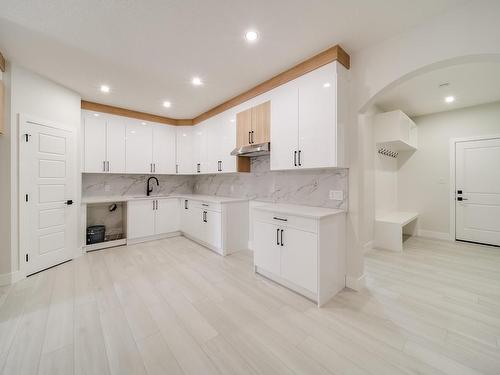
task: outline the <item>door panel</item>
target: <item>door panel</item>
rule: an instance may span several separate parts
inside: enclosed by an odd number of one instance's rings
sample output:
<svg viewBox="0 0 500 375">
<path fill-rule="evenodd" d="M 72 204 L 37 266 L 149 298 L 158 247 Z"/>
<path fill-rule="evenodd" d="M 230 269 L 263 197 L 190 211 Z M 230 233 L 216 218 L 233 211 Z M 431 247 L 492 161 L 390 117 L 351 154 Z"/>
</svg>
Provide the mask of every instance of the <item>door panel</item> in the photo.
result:
<svg viewBox="0 0 500 375">
<path fill-rule="evenodd" d="M 290 281 L 297 285 L 315 293 L 317 292 L 317 234 L 302 231 L 289 228 L 286 228 L 283 233 L 283 246 L 281 254 L 281 276 L 285 279 Z"/>
<path fill-rule="evenodd" d="M 162 174 L 175 174 L 176 148 L 176 131 L 175 127 L 166 125 L 153 125 L 153 160 L 155 173 Z"/>
<path fill-rule="evenodd" d="M 176 154 L 178 169 L 178 174 L 192 174 L 196 173 L 195 163 L 194 159 L 193 150 L 193 127 L 189 126 L 180 126 L 176 128 L 177 149 Z"/>
<path fill-rule="evenodd" d="M 461 142 L 456 143 L 456 219 L 456 239 L 500 246 L 500 199 L 500 139 Z M 458 198 L 462 198 L 461 202 Z"/>
<path fill-rule="evenodd" d="M 279 239 L 279 232 L 280 228 L 278 226 L 261 222 L 255 222 L 254 229 L 254 259 L 255 265 L 265 270 L 273 273 L 279 276 L 281 272 L 280 258 L 281 246 L 278 245 Z"/>
<path fill-rule="evenodd" d="M 237 129 L 237 147 L 245 146 L 250 144 L 250 134 L 252 130 L 252 109 L 250 109 L 237 113 L 236 117 Z"/>
<path fill-rule="evenodd" d="M 122 119 L 112 117 L 107 120 L 106 133 L 106 159 L 108 163 L 107 168 L 109 173 L 124 173 L 126 170 L 126 125 Z"/>
<path fill-rule="evenodd" d="M 106 120 L 101 116 L 97 117 L 89 114 L 84 117 L 84 171 L 88 173 L 104 173 L 105 171 L 104 163 L 106 159 Z"/>
<path fill-rule="evenodd" d="M 21 259 L 25 262 L 27 274 L 31 274 L 68 260 L 74 256 L 77 245 L 76 205 L 67 205 L 66 200 L 76 200 L 76 146 L 73 132 L 56 126 L 46 125 L 29 120 L 22 119 L 20 129 L 21 135 L 28 134 L 28 143 L 24 141 L 25 137 L 21 136 L 22 141 L 20 145 L 20 168 L 19 172 L 20 184 L 20 245 Z M 98 122 L 93 130 L 97 130 L 97 126 L 104 125 Z M 27 261 L 25 254 L 29 256 Z"/>
<path fill-rule="evenodd" d="M 271 104 L 271 145 L 270 166 L 271 170 L 280 170 L 293 169 L 297 168 L 296 163 L 296 153 L 298 150 L 298 90 L 294 81 L 275 90 Z"/>
<path fill-rule="evenodd" d="M 336 74 L 333 65 L 330 64 L 316 70 L 298 79 L 299 87 L 299 146 L 301 166 L 307 168 L 336 167 Z"/>
<path fill-rule="evenodd" d="M 267 101 L 252 108 L 252 143 L 256 144 L 270 142 L 270 128 L 271 106 L 271 102 Z"/>
<path fill-rule="evenodd" d="M 155 234 L 155 212 L 153 209 L 153 200 L 146 199 L 142 200 L 130 201 L 127 204 L 127 237 L 131 239 L 151 236 Z"/>
<path fill-rule="evenodd" d="M 126 140 L 126 167 L 127 173 L 144 173 L 148 174 L 151 173 L 152 155 L 152 130 L 151 126 L 143 125 L 139 122 L 132 120 L 127 124 L 126 133 L 127 131 Z"/>
<path fill-rule="evenodd" d="M 205 210 L 206 214 L 206 222 L 204 222 L 204 241 L 217 249 L 221 249 L 222 245 L 222 215 L 220 212 L 216 212 L 207 210 Z"/>
<path fill-rule="evenodd" d="M 155 212 L 155 234 L 162 234 L 174 232 L 179 231 L 179 201 L 176 199 L 157 199 L 157 209 Z"/>
</svg>

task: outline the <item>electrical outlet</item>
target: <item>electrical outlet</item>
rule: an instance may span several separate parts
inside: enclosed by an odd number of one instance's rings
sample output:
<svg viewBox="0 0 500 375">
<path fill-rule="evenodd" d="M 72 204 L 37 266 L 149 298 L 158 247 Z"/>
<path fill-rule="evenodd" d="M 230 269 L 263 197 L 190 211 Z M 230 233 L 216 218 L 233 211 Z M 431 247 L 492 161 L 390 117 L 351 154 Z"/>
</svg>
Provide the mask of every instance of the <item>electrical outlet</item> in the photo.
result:
<svg viewBox="0 0 500 375">
<path fill-rule="evenodd" d="M 331 200 L 335 200 L 342 201 L 343 199 L 343 191 L 330 190 L 329 193 L 329 199 Z"/>
</svg>

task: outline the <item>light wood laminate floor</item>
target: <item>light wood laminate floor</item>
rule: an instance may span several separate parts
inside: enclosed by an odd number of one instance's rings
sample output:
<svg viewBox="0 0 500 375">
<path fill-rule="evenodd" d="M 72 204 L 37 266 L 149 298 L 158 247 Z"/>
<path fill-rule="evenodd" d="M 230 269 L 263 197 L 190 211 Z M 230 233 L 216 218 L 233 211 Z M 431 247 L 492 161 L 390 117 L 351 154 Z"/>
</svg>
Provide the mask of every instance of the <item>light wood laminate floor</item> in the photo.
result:
<svg viewBox="0 0 500 375">
<path fill-rule="evenodd" d="M 407 240 L 403 254 L 374 250 L 366 255 L 367 288 L 363 292 L 344 291 L 321 310 L 304 298 L 253 274 L 251 252 L 242 252 L 223 258 L 182 237 L 94 252 L 0 290 L 0 366 L 3 375 L 64 374 L 124 375 L 129 374 L 229 374 L 500 374 L 500 249 L 415 238 Z"/>
</svg>

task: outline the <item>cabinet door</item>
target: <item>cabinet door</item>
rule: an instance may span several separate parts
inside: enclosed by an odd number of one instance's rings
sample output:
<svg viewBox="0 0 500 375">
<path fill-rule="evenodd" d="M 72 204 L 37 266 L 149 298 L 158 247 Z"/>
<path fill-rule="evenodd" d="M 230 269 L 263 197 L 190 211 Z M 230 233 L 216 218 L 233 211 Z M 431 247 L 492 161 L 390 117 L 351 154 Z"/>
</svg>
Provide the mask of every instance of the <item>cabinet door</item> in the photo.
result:
<svg viewBox="0 0 500 375">
<path fill-rule="evenodd" d="M 153 125 L 152 132 L 153 130 L 153 136 L 152 140 L 153 144 L 153 172 L 159 174 L 175 174 L 176 170 L 175 163 L 176 165 L 176 132 L 175 127 L 167 125 Z"/>
<path fill-rule="evenodd" d="M 205 210 L 205 222 L 203 222 L 203 238 L 199 238 L 217 249 L 221 249 L 222 245 L 222 214 L 219 212 Z"/>
<path fill-rule="evenodd" d="M 152 127 L 149 125 L 143 125 L 139 122 L 133 121 L 131 120 L 127 125 L 126 154 L 126 169 L 127 173 L 152 173 Z"/>
<path fill-rule="evenodd" d="M 180 174 L 192 174 L 196 173 L 196 167 L 193 155 L 193 127 L 189 126 L 179 126 L 176 130 L 177 146 L 177 150 L 176 154 L 177 158 L 177 172 Z"/>
<path fill-rule="evenodd" d="M 229 154 L 236 146 L 235 140 L 236 138 L 236 131 L 235 114 L 232 112 L 227 112 L 217 116 L 207 121 L 206 127 L 208 151 L 208 164 L 204 170 L 207 173 L 225 173 L 236 172 L 236 157 Z"/>
<path fill-rule="evenodd" d="M 193 127 L 193 156 L 194 168 L 196 173 L 205 173 L 208 169 L 208 160 L 207 137 L 207 123 L 203 123 Z"/>
<path fill-rule="evenodd" d="M 271 109 L 271 103 L 272 102 L 268 101 L 263 103 L 252 108 L 252 134 L 251 139 L 253 144 L 258 144 L 263 143 L 270 142 L 270 131 Z"/>
<path fill-rule="evenodd" d="M 254 251 L 254 259 L 255 265 L 278 276 L 281 274 L 280 256 L 281 248 L 279 245 L 279 232 L 280 228 L 278 226 L 267 223 L 259 222 L 258 221 L 254 223 L 254 241 L 253 245 Z"/>
<path fill-rule="evenodd" d="M 245 146 L 250 144 L 250 139 L 252 128 L 252 109 L 250 109 L 237 113 L 236 117 L 237 127 L 237 147 Z"/>
<path fill-rule="evenodd" d="M 101 173 L 105 172 L 106 150 L 106 120 L 101 116 L 97 117 L 92 114 L 89 114 L 84 117 L 84 122 L 85 126 L 84 131 L 84 171 L 88 173 Z"/>
<path fill-rule="evenodd" d="M 130 239 L 145 237 L 154 235 L 155 227 L 155 213 L 153 205 L 154 200 L 145 199 L 143 200 L 129 201 L 127 205 L 127 237 Z"/>
<path fill-rule="evenodd" d="M 332 167 L 336 167 L 336 76 L 334 64 L 329 64 L 310 73 L 298 79 L 299 87 L 299 141 L 300 163 L 302 167 L 309 168 Z"/>
<path fill-rule="evenodd" d="M 192 201 L 188 201 L 187 206 L 188 207 L 186 210 L 185 202 L 186 201 L 182 200 L 181 209 L 181 230 L 188 235 L 195 238 L 201 239 L 202 225 L 202 210 L 198 207 L 192 207 Z"/>
<path fill-rule="evenodd" d="M 317 267 L 317 234 L 312 233 L 289 228 L 283 230 L 282 240 L 283 244 L 281 255 L 281 277 L 289 281 L 314 293 L 317 293 L 317 278 L 318 274 Z"/>
<path fill-rule="evenodd" d="M 280 170 L 293 169 L 297 168 L 298 138 L 298 89 L 295 81 L 275 89 L 273 92 L 271 104 L 271 141 L 270 164 L 271 170 Z"/>
<path fill-rule="evenodd" d="M 126 125 L 123 119 L 112 117 L 107 120 L 106 134 L 106 143 L 107 155 L 106 159 L 108 163 L 108 172 L 113 173 L 125 173 L 126 169 Z"/>
<path fill-rule="evenodd" d="M 174 232 L 178 231 L 180 226 L 179 219 L 179 203 L 177 199 L 157 199 L 157 208 L 155 212 L 155 234 L 162 234 Z"/>
</svg>

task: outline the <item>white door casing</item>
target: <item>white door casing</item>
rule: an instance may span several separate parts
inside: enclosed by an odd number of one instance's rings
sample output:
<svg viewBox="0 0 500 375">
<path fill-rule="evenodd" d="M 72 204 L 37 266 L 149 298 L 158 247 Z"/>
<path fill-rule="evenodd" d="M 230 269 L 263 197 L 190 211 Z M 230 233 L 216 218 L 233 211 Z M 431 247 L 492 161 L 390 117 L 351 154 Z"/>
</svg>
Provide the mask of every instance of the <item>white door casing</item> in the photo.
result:
<svg viewBox="0 0 500 375">
<path fill-rule="evenodd" d="M 20 266 L 21 271 L 28 275 L 72 259 L 76 253 L 77 245 L 77 210 L 76 157 L 77 149 L 74 131 L 68 127 L 34 119 L 21 115 L 19 130 L 19 224 Z"/>
<path fill-rule="evenodd" d="M 460 240 L 500 246 L 500 138 L 485 139 L 455 142 L 455 239 Z"/>
</svg>

